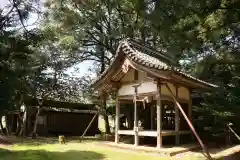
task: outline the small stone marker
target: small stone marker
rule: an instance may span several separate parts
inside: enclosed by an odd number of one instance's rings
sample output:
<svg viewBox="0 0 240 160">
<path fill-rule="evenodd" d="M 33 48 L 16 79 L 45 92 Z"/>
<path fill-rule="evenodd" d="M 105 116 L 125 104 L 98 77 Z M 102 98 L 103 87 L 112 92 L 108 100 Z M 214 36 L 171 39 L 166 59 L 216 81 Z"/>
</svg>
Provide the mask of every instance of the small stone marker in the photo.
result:
<svg viewBox="0 0 240 160">
<path fill-rule="evenodd" d="M 65 136 L 64 135 L 60 135 L 59 138 L 59 144 L 65 144 Z"/>
</svg>

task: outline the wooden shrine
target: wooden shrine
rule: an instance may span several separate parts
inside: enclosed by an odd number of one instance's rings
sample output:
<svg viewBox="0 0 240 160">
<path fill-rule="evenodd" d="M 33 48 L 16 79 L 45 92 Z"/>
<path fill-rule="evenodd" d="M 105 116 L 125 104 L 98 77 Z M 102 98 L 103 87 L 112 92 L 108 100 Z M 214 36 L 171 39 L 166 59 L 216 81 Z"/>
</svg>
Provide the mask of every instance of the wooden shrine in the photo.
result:
<svg viewBox="0 0 240 160">
<path fill-rule="evenodd" d="M 176 144 L 179 144 L 179 136 L 185 134 L 190 134 L 191 132 L 190 127 L 181 128 L 180 123 L 186 123 L 185 119 L 180 117 L 184 117 L 191 121 L 192 113 L 191 89 L 211 89 L 216 87 L 216 86 L 193 77 L 177 69 L 175 62 L 172 58 L 162 53 L 156 51 L 133 40 L 128 39 L 120 42 L 117 51 L 115 58 L 107 70 L 101 75 L 97 79 L 93 84 L 93 87 L 97 90 L 105 100 L 107 94 L 114 92 L 116 93 L 116 109 L 115 132 L 115 142 L 119 144 L 119 135 L 130 135 L 134 136 L 134 145 L 139 146 L 139 137 L 156 137 L 157 141 L 157 147 L 162 148 L 162 140 L 164 136 L 175 136 L 175 140 Z M 131 104 L 134 108 L 134 124 L 133 128 L 125 129 L 120 129 L 120 106 L 123 104 Z M 142 112 L 149 110 L 148 116 L 145 116 L 148 120 L 139 120 L 139 109 L 143 107 Z M 141 125 L 141 123 L 150 123 L 150 125 Z M 178 110 L 180 105 L 183 110 Z"/>
</svg>

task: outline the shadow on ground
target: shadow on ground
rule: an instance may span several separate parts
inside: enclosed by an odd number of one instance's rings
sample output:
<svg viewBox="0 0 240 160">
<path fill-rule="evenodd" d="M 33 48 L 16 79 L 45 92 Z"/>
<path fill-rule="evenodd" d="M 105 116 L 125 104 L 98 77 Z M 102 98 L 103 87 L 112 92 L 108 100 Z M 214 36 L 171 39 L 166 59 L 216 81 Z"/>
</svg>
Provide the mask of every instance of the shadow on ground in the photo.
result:
<svg viewBox="0 0 240 160">
<path fill-rule="evenodd" d="M 0 136 L 0 144 L 7 144 L 5 145 L 12 144 L 22 144 L 30 146 L 35 146 L 47 144 L 55 144 L 59 143 L 58 138 L 59 137 L 40 137 L 33 139 L 30 137 L 16 137 L 12 136 L 8 137 L 4 136 Z M 73 142 L 77 143 L 80 142 L 80 138 L 78 137 L 73 138 L 69 137 L 65 137 L 67 143 L 69 142 Z M 81 141 L 90 141 L 89 139 L 85 140 L 85 139 Z"/>
<path fill-rule="evenodd" d="M 232 150 L 233 151 L 228 151 L 228 153 L 222 154 L 220 153 L 223 151 L 229 149 L 227 150 L 231 150 L 231 148 L 230 146 L 229 148 L 227 147 L 223 149 L 216 149 L 212 150 L 214 149 L 209 150 L 210 153 L 213 159 L 214 160 L 240 160 L 240 152 L 239 150 L 237 151 Z M 202 150 L 197 150 L 199 151 L 191 151 L 194 153 L 198 153 L 207 159 L 207 157 L 205 153 L 204 154 Z"/>
<path fill-rule="evenodd" d="M 218 160 L 240 160 L 240 152 L 233 154 L 219 158 L 215 159 Z"/>
<path fill-rule="evenodd" d="M 0 149 L 0 160 L 102 160 L 106 157 L 103 154 L 95 152 L 89 151 L 76 151 L 72 150 L 64 152 L 51 152 L 44 150 L 24 150 L 12 151 L 4 149 Z"/>
</svg>

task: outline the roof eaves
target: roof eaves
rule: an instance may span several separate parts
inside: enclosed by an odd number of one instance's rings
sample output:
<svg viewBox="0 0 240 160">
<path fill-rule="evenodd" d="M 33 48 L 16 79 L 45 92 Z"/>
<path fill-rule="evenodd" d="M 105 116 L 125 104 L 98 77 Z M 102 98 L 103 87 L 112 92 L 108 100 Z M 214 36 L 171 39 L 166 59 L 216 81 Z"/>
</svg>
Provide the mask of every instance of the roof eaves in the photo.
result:
<svg viewBox="0 0 240 160">
<path fill-rule="evenodd" d="M 174 71 L 185 77 L 195 81 L 199 83 L 203 84 L 209 87 L 215 88 L 219 87 L 218 86 L 204 81 L 190 75 L 185 73 L 179 69 L 176 68 L 171 66 L 166 63 L 162 62 L 161 60 L 157 59 L 157 63 L 153 64 L 151 61 L 151 59 L 148 61 L 145 60 L 140 58 L 139 55 L 143 54 L 148 55 L 146 54 L 141 52 L 130 47 L 128 43 L 124 43 L 123 45 L 128 49 L 123 50 L 127 56 L 129 58 L 133 61 L 139 64 L 141 64 L 147 67 L 156 69 L 161 70 L 165 70 Z M 156 59 L 155 57 L 152 58 Z M 150 56 L 149 54 L 148 56 Z"/>
<path fill-rule="evenodd" d="M 119 55 L 121 49 L 127 57 L 128 58 L 133 61 L 146 67 L 156 69 L 158 70 L 173 71 L 185 77 L 202 84 L 209 87 L 213 88 L 217 88 L 218 86 L 201 80 L 190 75 L 185 73 L 179 69 L 170 65 L 171 64 L 166 63 L 155 57 L 152 57 L 154 56 L 142 52 L 132 46 L 132 44 L 138 44 L 138 47 L 141 46 L 143 49 L 143 46 L 139 45 L 138 43 L 132 40 L 127 39 L 120 42 L 117 50 L 116 55 L 114 59 L 107 69 L 90 85 L 93 85 L 101 81 L 101 80 L 109 71 L 111 67 L 112 67 L 116 60 Z M 146 46 L 145 50 L 147 48 Z"/>
<path fill-rule="evenodd" d="M 213 84 L 199 79 L 190 75 L 179 70 L 177 72 L 182 75 L 188 78 L 203 84 L 209 87 L 214 88 L 218 88 L 219 86 Z"/>
</svg>

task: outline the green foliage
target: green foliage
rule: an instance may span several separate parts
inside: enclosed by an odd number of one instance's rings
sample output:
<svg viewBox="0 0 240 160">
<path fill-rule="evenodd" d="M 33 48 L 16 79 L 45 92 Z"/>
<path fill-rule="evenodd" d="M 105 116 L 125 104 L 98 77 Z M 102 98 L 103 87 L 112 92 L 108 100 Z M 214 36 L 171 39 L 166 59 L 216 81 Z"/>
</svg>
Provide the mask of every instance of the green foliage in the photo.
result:
<svg viewBox="0 0 240 160">
<path fill-rule="evenodd" d="M 87 60 L 93 61 L 94 65 L 91 69 L 98 74 L 103 72 L 107 68 L 116 52 L 119 40 L 129 37 L 140 41 L 151 46 L 155 49 L 166 53 L 178 60 L 182 69 L 204 80 L 216 83 L 220 87 L 210 94 L 203 93 L 205 102 L 195 108 L 200 120 L 198 123 L 199 129 L 215 117 L 213 124 L 219 129 L 228 121 L 236 122 L 233 117 L 238 116 L 238 111 L 240 92 L 239 84 L 240 60 L 239 54 L 240 50 L 240 18 L 239 1 L 235 0 L 230 1 L 224 0 L 209 0 L 205 1 L 197 0 L 108 0 L 92 0 L 86 1 L 64 0 L 50 0 L 45 3 L 44 18 L 40 26 L 41 30 L 28 30 L 26 23 L 30 13 L 37 13 L 37 1 L 19 1 L 13 0 L 5 12 L 0 8 L 0 50 L 1 54 L 0 65 L 1 69 L 0 76 L 0 89 L 6 91 L 1 93 L 0 98 L 1 105 L 0 112 L 19 106 L 24 96 L 72 101 L 81 101 L 77 98 L 81 95 L 78 90 L 82 89 L 84 96 L 94 93 L 88 86 L 93 78 L 89 74 L 81 78 L 74 78 L 65 73 L 68 68 Z M 201 119 L 201 115 L 206 116 Z"/>
<path fill-rule="evenodd" d="M 1 91 L 0 98 L 0 115 L 6 114 L 9 111 L 19 109 L 26 97 L 32 97 L 45 99 L 45 98 L 58 100 L 73 101 L 78 101 L 80 87 L 82 82 L 77 78 L 73 78 L 65 73 L 66 69 L 74 65 L 78 57 L 69 53 L 70 51 L 60 44 L 56 43 L 56 32 L 53 32 L 51 28 L 47 26 L 40 29 L 29 29 L 26 22 L 29 15 L 39 13 L 38 6 L 38 1 L 12 0 L 14 1 L 9 1 L 9 5 L 2 8 L 0 8 L 0 57 L 0 87 Z M 65 38 L 64 42 L 72 40 Z"/>
<path fill-rule="evenodd" d="M 188 0 L 165 0 L 161 1 L 157 0 L 148 1 L 144 0 L 122 0 L 80 1 L 64 0 L 60 3 L 56 0 L 47 3 L 48 8 L 47 17 L 48 21 L 59 34 L 60 43 L 64 46 L 71 46 L 72 51 L 77 53 L 84 60 L 94 60 L 98 65 L 97 71 L 101 73 L 107 67 L 115 53 L 118 42 L 120 39 L 128 37 L 140 40 L 141 42 L 146 43 L 158 50 L 163 51 L 178 60 L 180 65 L 185 71 L 190 73 L 201 79 L 212 82 L 220 87 L 210 94 L 202 94 L 206 101 L 201 106 L 203 110 L 197 110 L 197 112 L 205 116 L 206 123 L 200 121 L 198 125 L 203 128 L 209 121 L 214 114 L 216 121 L 212 122 L 219 129 L 228 121 L 233 121 L 233 115 L 237 115 L 240 94 L 239 81 L 239 61 L 240 41 L 239 36 L 240 30 L 239 25 L 240 11 L 238 7 L 240 5 L 239 1 L 213 0 L 214 1 Z"/>
<path fill-rule="evenodd" d="M 28 76 L 32 73 L 32 68 L 36 65 L 35 60 L 33 56 L 31 47 L 34 45 L 31 41 L 27 41 L 25 37 L 20 35 L 16 35 L 10 31 L 2 31 L 0 34 L 0 46 L 1 50 L 0 65 L 1 72 L 0 79 L 1 82 L 0 87 L 3 92 L 1 92 L 0 101 L 1 105 L 0 110 L 0 114 L 4 110 L 8 109 L 12 109 L 21 103 L 22 95 L 26 94 L 27 90 L 27 86 Z M 30 36 L 26 38 L 32 38 Z"/>
</svg>

